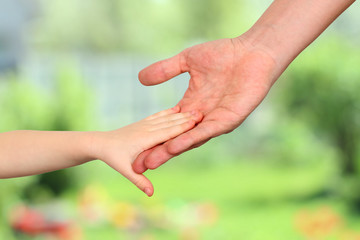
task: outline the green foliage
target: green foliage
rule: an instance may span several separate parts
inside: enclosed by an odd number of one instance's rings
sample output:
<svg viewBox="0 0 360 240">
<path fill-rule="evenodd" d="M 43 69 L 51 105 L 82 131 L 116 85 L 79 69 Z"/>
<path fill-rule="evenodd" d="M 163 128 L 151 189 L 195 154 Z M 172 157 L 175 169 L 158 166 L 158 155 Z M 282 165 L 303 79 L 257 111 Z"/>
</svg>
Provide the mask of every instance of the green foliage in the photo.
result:
<svg viewBox="0 0 360 240">
<path fill-rule="evenodd" d="M 70 66 L 65 66 L 58 69 L 55 79 L 54 89 L 49 91 L 39 88 L 22 76 L 18 76 L 12 75 L 0 80 L 0 109 L 1 113 L 0 124 L 0 131 L 7 131 L 19 129 L 44 130 L 88 130 L 92 125 L 92 105 L 93 105 L 91 93 L 83 81 L 80 73 Z"/>
<path fill-rule="evenodd" d="M 51 101 L 49 101 L 49 95 L 45 94 L 34 87 L 32 84 L 25 80 L 15 76 L 9 76 L 8 79 L 1 79 L 0 86 L 0 109 L 1 113 L 0 124 L 0 132 L 21 129 L 43 130 L 48 129 L 53 121 L 51 112 L 52 110 Z"/>
<path fill-rule="evenodd" d="M 335 132 L 340 126 L 345 126 L 356 134 L 358 134 L 360 123 L 358 120 L 360 116 L 360 112 L 358 110 L 360 106 L 360 96 L 357 91 L 360 86 L 360 71 L 359 67 L 360 61 L 360 49 L 347 43 L 346 40 L 338 39 L 332 39 L 310 50 L 298 59 L 293 68 L 287 74 L 287 87 L 284 92 L 284 98 L 288 104 L 287 108 L 293 113 L 301 114 L 305 118 L 311 118 L 311 123 L 323 131 L 328 132 Z"/>
<path fill-rule="evenodd" d="M 117 51 L 125 51 L 157 54 L 172 51 L 178 51 L 190 42 L 200 39 L 209 39 L 238 36 L 242 29 L 250 24 L 245 6 L 251 5 L 245 1 L 231 0 L 220 1 L 212 0 L 201 0 L 197 1 L 187 0 L 176 0 L 172 1 L 162 0 L 154 0 L 150 1 L 136 0 L 129 1 L 123 0 L 92 0 L 88 1 L 80 0 L 54 0 L 53 2 L 41 1 L 42 16 L 36 24 L 35 33 L 33 37 L 38 48 L 55 50 L 103 52 L 110 53 Z"/>
<path fill-rule="evenodd" d="M 285 109 L 295 118 L 308 123 L 314 133 L 316 134 L 337 150 L 339 162 L 340 170 L 344 177 L 343 182 L 338 188 L 351 203 L 359 204 L 360 200 L 359 182 L 360 176 L 358 146 L 359 146 L 360 128 L 360 96 L 357 91 L 360 87 L 360 48 L 353 46 L 344 39 L 333 38 L 310 50 L 299 59 L 291 70 L 286 75 L 287 79 L 283 89 L 281 102 L 285 105 Z"/>
<path fill-rule="evenodd" d="M 62 131 L 83 131 L 91 129 L 94 123 L 93 118 L 95 117 L 93 114 L 94 102 L 92 96 L 92 92 L 84 82 L 80 72 L 73 67 L 68 65 L 60 67 L 56 75 L 56 83 L 54 89 L 54 100 L 53 111 L 54 121 L 51 130 Z"/>
<path fill-rule="evenodd" d="M 187 37 L 190 39 L 214 39 L 226 37 L 234 37 L 239 35 L 239 29 L 244 28 L 244 22 L 247 23 L 245 16 L 245 8 L 246 2 L 237 0 L 227 0 L 223 1 L 211 0 L 200 0 L 198 1 L 182 1 L 183 9 L 186 12 L 187 16 L 185 20 L 188 26 L 187 29 Z"/>
</svg>

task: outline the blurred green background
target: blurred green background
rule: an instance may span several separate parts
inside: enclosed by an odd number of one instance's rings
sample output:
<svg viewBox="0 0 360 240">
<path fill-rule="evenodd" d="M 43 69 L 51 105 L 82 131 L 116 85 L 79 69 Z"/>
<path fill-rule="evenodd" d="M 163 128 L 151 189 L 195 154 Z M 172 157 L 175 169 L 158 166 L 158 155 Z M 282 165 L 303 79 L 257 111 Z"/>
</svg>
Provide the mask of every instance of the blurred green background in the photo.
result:
<svg viewBox="0 0 360 240">
<path fill-rule="evenodd" d="M 148 198 L 115 171 L 99 161 L 74 168 L 41 175 L 14 179 L 0 180 L 0 239 L 182 239 L 186 240 L 205 239 L 360 239 L 360 153 L 358 149 L 360 137 L 360 10 L 358 1 L 292 64 L 275 85 L 267 98 L 242 126 L 232 133 L 213 140 L 199 149 L 183 154 L 155 171 L 150 171 L 146 174 L 155 184 L 155 196 Z M 251 26 L 271 2 L 260 0 L 147 0 L 51 0 L 0 0 L 0 132 L 22 129 L 51 130 L 111 130 L 141 119 L 150 114 L 175 105 L 187 88 L 188 75 L 182 76 L 156 87 L 144 87 L 137 81 L 137 74 L 141 69 L 158 60 L 169 57 L 194 44 L 226 37 L 237 37 Z M 54 224 L 54 230 L 32 232 L 31 227 L 40 223 Z M 29 227 L 15 231 L 15 225 L 20 222 Z"/>
</svg>

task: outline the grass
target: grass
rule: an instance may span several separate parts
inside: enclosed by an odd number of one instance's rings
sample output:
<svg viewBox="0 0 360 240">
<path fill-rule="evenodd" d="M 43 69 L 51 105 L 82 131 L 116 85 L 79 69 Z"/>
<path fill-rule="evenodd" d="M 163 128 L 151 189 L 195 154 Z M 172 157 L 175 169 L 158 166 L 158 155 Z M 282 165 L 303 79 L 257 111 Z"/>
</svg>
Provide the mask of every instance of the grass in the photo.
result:
<svg viewBox="0 0 360 240">
<path fill-rule="evenodd" d="M 169 218 L 177 219 L 177 224 L 164 224 L 163 229 L 150 225 L 143 232 L 145 236 L 154 239 L 241 239 L 249 240 L 262 239 L 305 239 L 304 234 L 297 230 L 295 222 L 298 214 L 307 209 L 320 209 L 327 205 L 336 212 L 343 213 L 342 206 L 336 199 L 321 197 L 323 193 L 329 186 L 329 181 L 334 175 L 334 166 L 325 160 L 297 166 L 280 167 L 272 163 L 244 161 L 228 161 L 220 163 L 205 163 L 204 167 L 191 161 L 195 155 L 189 154 L 165 165 L 156 171 L 151 171 L 146 174 L 152 181 L 156 190 L 155 195 L 151 198 L 146 197 L 127 181 L 103 164 L 99 163 L 92 163 L 86 168 L 95 170 L 98 174 L 90 172 L 94 184 L 102 184 L 108 193 L 114 201 L 126 202 L 144 210 L 161 206 L 163 212 L 169 213 Z M 211 224 L 186 224 L 193 221 L 193 216 L 189 211 L 190 206 L 203 204 L 213 206 L 216 213 L 216 221 Z M 107 226 L 107 231 L 114 235 L 121 233 L 112 226 Z M 90 236 L 95 236 L 102 231 L 94 229 L 89 229 Z M 191 236 L 182 236 L 187 234 Z"/>
<path fill-rule="evenodd" d="M 154 171 L 150 171 L 146 173 L 155 186 L 155 195 L 151 198 L 147 197 L 124 178 L 106 165 L 98 161 L 71 169 L 78 177 L 78 184 L 62 198 L 70 207 L 70 217 L 81 227 L 85 239 L 203 239 L 207 240 L 218 239 L 242 239 L 246 240 L 269 239 L 334 239 L 343 234 L 357 234 L 357 227 L 360 223 L 357 215 L 348 214 L 342 201 L 326 194 L 336 175 L 334 162 L 324 159 L 309 161 L 299 164 L 280 165 L 271 160 L 244 160 L 216 149 L 218 156 L 223 156 L 223 161 L 205 161 L 214 157 L 213 152 L 208 153 L 196 151 L 184 155 Z M 98 209 L 102 216 L 93 221 L 86 215 L 81 214 L 83 200 Z M 330 222 L 339 218 L 343 222 L 318 230 L 313 228 L 319 228 L 319 223 Z M 307 219 L 301 223 L 305 227 L 299 227 L 297 221 L 304 214 Z"/>
</svg>

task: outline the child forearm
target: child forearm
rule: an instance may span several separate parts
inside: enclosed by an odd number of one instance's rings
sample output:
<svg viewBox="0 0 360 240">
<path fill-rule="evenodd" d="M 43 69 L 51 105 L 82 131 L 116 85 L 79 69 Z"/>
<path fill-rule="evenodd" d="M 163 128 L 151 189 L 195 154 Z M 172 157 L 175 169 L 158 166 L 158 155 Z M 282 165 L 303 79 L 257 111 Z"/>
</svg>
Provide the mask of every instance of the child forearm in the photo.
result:
<svg viewBox="0 0 360 240">
<path fill-rule="evenodd" d="M 0 178 L 4 178 L 17 177 L 38 174 L 70 167 L 82 164 L 88 161 L 93 160 L 90 153 L 92 132 L 74 132 L 68 131 L 64 132 L 48 131 L 38 131 L 18 130 L 15 131 L 0 133 Z"/>
</svg>

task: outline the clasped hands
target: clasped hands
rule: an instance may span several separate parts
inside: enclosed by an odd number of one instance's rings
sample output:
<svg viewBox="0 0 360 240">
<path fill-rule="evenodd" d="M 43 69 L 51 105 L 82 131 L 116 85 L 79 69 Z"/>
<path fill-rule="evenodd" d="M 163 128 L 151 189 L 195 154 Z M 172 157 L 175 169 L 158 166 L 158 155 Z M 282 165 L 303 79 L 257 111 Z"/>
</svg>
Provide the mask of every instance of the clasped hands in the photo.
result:
<svg viewBox="0 0 360 240">
<path fill-rule="evenodd" d="M 186 72 L 190 74 L 189 86 L 183 97 L 177 105 L 181 108 L 181 112 L 197 111 L 201 113 L 196 120 L 196 126 L 174 138 L 152 148 L 144 151 L 136 158 L 132 165 L 135 172 L 142 175 L 147 169 L 155 169 L 174 157 L 184 152 L 200 146 L 216 136 L 229 133 L 239 126 L 247 117 L 261 102 L 268 92 L 274 81 L 275 60 L 264 51 L 252 47 L 239 38 L 233 39 L 223 39 L 205 43 L 191 47 L 171 58 L 153 64 L 140 72 L 139 77 L 141 83 L 148 86 L 162 83 L 178 75 Z"/>
</svg>

